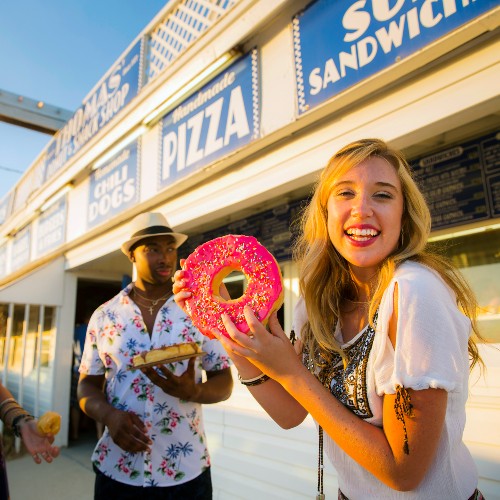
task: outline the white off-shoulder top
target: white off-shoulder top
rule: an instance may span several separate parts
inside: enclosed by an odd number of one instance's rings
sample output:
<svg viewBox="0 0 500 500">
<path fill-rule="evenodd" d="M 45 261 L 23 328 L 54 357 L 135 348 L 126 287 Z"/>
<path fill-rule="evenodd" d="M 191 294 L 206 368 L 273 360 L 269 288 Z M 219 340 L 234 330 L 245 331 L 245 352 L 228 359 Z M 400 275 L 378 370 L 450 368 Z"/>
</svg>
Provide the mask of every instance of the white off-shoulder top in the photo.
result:
<svg viewBox="0 0 500 500">
<path fill-rule="evenodd" d="M 415 490 L 407 492 L 396 491 L 383 484 L 340 449 L 330 437 L 325 435 L 325 451 L 338 473 L 340 490 L 351 500 L 376 499 L 448 499 L 452 500 L 468 499 L 477 487 L 478 476 L 474 462 L 462 439 L 465 423 L 465 408 L 468 392 L 469 363 L 468 358 L 468 339 L 471 332 L 470 320 L 458 309 L 454 294 L 437 273 L 418 263 L 407 261 L 399 266 L 381 301 L 375 330 L 368 326 L 349 342 L 342 345 L 350 361 L 345 370 L 339 356 L 338 363 L 333 369 L 329 384 L 332 394 L 359 417 L 376 426 L 382 427 L 383 394 L 394 394 L 398 385 L 415 390 L 438 388 L 446 390 L 448 394 L 445 422 L 435 459 L 424 479 Z M 396 282 L 398 297 L 398 318 L 396 348 L 394 349 L 388 335 L 388 326 L 393 310 L 393 297 Z M 294 330 L 300 336 L 301 327 L 307 319 L 305 305 L 301 299 L 295 309 Z M 335 336 L 342 344 L 342 334 L 337 326 Z"/>
</svg>

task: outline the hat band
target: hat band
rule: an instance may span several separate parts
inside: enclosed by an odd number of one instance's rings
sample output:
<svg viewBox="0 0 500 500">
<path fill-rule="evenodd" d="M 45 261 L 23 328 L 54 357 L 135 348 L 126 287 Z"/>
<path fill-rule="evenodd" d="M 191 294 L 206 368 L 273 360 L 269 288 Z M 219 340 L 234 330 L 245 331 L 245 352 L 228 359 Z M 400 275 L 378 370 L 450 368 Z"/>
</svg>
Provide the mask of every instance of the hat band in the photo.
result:
<svg viewBox="0 0 500 500">
<path fill-rule="evenodd" d="M 166 226 L 152 226 L 147 228 L 146 228 L 137 232 L 133 234 L 131 238 L 134 238 L 142 236 L 148 236 L 157 234 L 172 233 L 173 233 L 172 229 Z"/>
</svg>

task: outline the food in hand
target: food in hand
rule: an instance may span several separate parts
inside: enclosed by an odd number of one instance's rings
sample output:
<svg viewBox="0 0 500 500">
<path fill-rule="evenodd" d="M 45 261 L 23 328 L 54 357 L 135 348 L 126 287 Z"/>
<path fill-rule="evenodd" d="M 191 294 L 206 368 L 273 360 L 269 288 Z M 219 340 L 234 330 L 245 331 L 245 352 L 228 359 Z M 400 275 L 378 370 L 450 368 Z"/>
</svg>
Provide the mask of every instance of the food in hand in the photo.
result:
<svg viewBox="0 0 500 500">
<path fill-rule="evenodd" d="M 244 316 L 244 307 L 248 305 L 260 321 L 265 324 L 272 312 L 279 309 L 283 302 L 283 283 L 280 269 L 273 255 L 253 237 L 242 235 L 227 235 L 209 241 L 199 246 L 184 262 L 186 288 L 193 294 L 185 302 L 187 311 L 196 327 L 206 336 L 213 338 L 212 330 L 217 329 L 223 334 L 227 334 L 221 318 L 221 314 L 227 314 L 241 332 L 248 333 L 249 329 Z M 246 275 L 248 285 L 243 295 L 237 299 L 226 300 L 220 296 L 220 286 L 224 278 L 234 271 L 240 271 Z"/>
<path fill-rule="evenodd" d="M 40 433 L 46 435 L 55 435 L 59 432 L 61 424 L 61 416 L 57 413 L 53 411 L 48 411 L 42 415 L 37 422 L 37 428 Z"/>
<path fill-rule="evenodd" d="M 139 367 L 143 365 L 153 363 L 162 364 L 162 362 L 167 363 L 171 360 L 183 356 L 187 356 L 197 354 L 202 352 L 198 345 L 194 342 L 190 343 L 176 344 L 153 349 L 149 351 L 134 356 L 132 361 L 134 367 Z"/>
</svg>

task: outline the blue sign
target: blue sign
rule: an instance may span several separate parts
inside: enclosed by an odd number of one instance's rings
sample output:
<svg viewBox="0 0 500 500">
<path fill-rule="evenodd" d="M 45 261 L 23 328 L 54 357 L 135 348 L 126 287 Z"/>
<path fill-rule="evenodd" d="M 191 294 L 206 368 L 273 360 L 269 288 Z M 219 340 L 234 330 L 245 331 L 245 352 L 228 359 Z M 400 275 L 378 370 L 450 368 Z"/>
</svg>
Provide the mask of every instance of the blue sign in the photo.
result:
<svg viewBox="0 0 500 500">
<path fill-rule="evenodd" d="M 6 245 L 3 245 L 0 249 L 0 279 L 6 275 L 7 273 L 7 249 Z"/>
<path fill-rule="evenodd" d="M 353 85 L 410 55 L 477 17 L 498 6 L 498 0 L 371 0 L 317 0 L 293 19 L 293 31 L 298 111 L 303 113 Z"/>
<path fill-rule="evenodd" d="M 90 178 L 87 228 L 91 228 L 109 219 L 137 203 L 139 198 L 138 140 L 136 140 L 123 149 L 101 167 L 93 172 Z"/>
<path fill-rule="evenodd" d="M 138 93 L 140 70 L 141 40 L 119 60 L 102 80 L 97 84 L 96 89 L 82 104 L 65 126 L 58 132 L 47 148 L 45 163 L 45 182 L 64 166 L 66 162 L 119 113 Z"/>
<path fill-rule="evenodd" d="M 29 263 L 31 254 L 31 225 L 27 225 L 22 229 L 15 235 L 12 247 L 11 266 L 11 271 L 14 271 Z"/>
<path fill-rule="evenodd" d="M 198 170 L 240 148 L 259 136 L 259 96 L 257 50 L 253 51 L 235 63 L 190 98 L 181 104 L 165 117 L 162 122 L 161 164 L 159 183 L 160 188 L 164 187 L 184 176 Z"/>
<path fill-rule="evenodd" d="M 37 228 L 36 236 L 37 244 L 36 246 L 37 258 L 45 254 L 61 245 L 65 242 L 66 218 L 66 208 L 67 206 L 66 197 L 63 197 L 39 217 Z"/>
</svg>

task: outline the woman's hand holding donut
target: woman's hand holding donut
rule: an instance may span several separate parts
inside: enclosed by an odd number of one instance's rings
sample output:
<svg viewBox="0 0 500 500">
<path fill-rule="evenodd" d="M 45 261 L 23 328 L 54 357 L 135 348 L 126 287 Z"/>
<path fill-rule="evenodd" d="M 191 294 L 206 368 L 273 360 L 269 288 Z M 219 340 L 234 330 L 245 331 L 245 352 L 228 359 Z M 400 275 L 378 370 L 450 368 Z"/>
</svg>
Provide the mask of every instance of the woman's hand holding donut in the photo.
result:
<svg viewBox="0 0 500 500">
<path fill-rule="evenodd" d="M 235 341 L 222 334 L 219 330 L 213 330 L 212 332 L 215 338 L 219 340 L 222 345 L 233 362 L 238 372 L 242 379 L 254 378 L 263 372 L 253 364 L 252 361 L 239 352 L 238 349 L 242 349 L 244 346 L 235 342 Z M 248 337 L 246 333 L 239 332 L 229 318 L 228 320 L 228 324 L 232 325 L 237 332 L 244 337 Z"/>
<path fill-rule="evenodd" d="M 172 288 L 174 295 L 174 299 L 176 303 L 182 310 L 186 312 L 185 301 L 191 296 L 191 292 L 186 288 L 186 283 L 184 279 L 186 275 L 186 271 L 181 269 L 176 271 L 174 275 L 174 279 Z"/>
<path fill-rule="evenodd" d="M 271 315 L 268 323 L 270 331 L 268 331 L 256 317 L 250 307 L 245 307 L 244 314 L 250 329 L 249 335 L 238 330 L 228 316 L 223 316 L 224 325 L 231 338 L 231 340 L 217 332 L 213 334 L 220 340 L 239 371 L 242 378 L 250 378 L 262 372 L 279 381 L 281 377 L 292 373 L 295 367 L 300 367 L 301 363 L 293 346 L 281 327 L 277 318 L 276 311 Z M 243 358 L 247 363 L 242 363 Z"/>
<path fill-rule="evenodd" d="M 192 295 L 188 288 L 186 288 L 186 283 L 187 271 L 180 269 L 175 272 L 174 277 L 173 285 L 172 289 L 174 293 L 174 299 L 178 306 L 182 308 L 186 313 L 185 301 Z M 231 300 L 230 295 L 224 283 L 221 283 L 219 294 L 223 299 L 227 300 Z M 184 259 L 181 259 L 180 263 L 183 263 Z"/>
<path fill-rule="evenodd" d="M 262 371 L 252 363 L 252 361 L 245 356 L 245 352 L 244 350 L 250 342 L 250 335 L 254 335 L 254 333 L 247 334 L 239 331 L 227 315 L 223 315 L 222 319 L 226 328 L 229 326 L 230 330 L 227 332 L 231 335 L 231 339 L 218 330 L 213 330 L 212 332 L 216 338 L 220 341 L 229 356 L 233 362 L 239 374 L 243 379 L 252 378 L 259 375 Z M 259 326 L 265 329 L 259 321 L 257 321 Z"/>
</svg>

